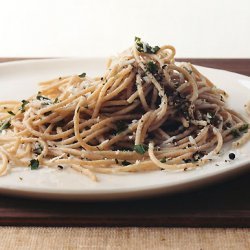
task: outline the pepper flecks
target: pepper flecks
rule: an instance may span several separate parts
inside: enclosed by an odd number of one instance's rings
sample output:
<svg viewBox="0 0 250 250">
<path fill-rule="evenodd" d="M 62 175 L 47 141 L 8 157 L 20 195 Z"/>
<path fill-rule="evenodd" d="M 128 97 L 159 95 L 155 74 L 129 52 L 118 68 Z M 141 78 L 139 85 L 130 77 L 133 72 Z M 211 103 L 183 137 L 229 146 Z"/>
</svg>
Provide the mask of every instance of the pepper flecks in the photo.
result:
<svg viewBox="0 0 250 250">
<path fill-rule="evenodd" d="M 57 169 L 63 170 L 64 167 L 61 165 L 56 166 L 59 168 Z"/>
<path fill-rule="evenodd" d="M 232 160 L 236 159 L 235 158 L 235 154 L 234 153 L 230 153 L 229 155 L 229 159 Z"/>
</svg>

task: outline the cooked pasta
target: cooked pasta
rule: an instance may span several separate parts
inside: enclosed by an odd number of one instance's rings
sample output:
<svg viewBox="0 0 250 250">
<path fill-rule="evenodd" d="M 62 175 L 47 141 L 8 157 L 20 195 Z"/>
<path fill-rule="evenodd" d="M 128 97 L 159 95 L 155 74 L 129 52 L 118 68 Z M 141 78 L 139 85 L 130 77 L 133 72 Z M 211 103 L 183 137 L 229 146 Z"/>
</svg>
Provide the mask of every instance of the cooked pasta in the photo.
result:
<svg viewBox="0 0 250 250">
<path fill-rule="evenodd" d="M 34 170 L 44 166 L 60 168 L 69 167 L 97 181 L 96 173 L 108 173 L 133 172 L 153 170 L 166 170 L 170 171 L 194 169 L 213 159 L 215 155 L 219 154 L 224 143 L 239 137 L 237 141 L 233 141 L 233 146 L 239 146 L 249 140 L 248 124 L 242 116 L 227 107 L 225 103 L 227 95 L 224 91 L 217 88 L 190 63 L 175 63 L 175 50 L 173 46 L 152 47 L 137 37 L 133 46 L 117 56 L 110 59 L 107 64 L 107 69 L 101 77 L 91 77 L 85 74 L 61 77 L 48 81 L 40 83 L 39 92 L 26 100 L 0 102 L 0 119 L 2 123 L 0 130 L 0 154 L 1 162 L 0 175 L 6 174 L 11 167 L 18 166 L 29 167 Z"/>
</svg>

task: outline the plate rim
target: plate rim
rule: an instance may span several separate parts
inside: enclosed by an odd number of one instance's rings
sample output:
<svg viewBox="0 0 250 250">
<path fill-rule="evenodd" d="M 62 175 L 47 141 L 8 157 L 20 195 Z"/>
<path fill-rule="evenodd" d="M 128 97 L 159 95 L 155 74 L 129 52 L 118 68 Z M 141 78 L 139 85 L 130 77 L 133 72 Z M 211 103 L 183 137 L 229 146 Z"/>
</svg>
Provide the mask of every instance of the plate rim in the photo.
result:
<svg viewBox="0 0 250 250">
<path fill-rule="evenodd" d="M 234 173 L 237 175 L 248 170 L 249 164 L 250 162 L 244 163 L 235 164 L 237 165 L 235 167 L 218 172 L 211 172 L 204 176 L 196 176 L 168 186 L 167 184 L 145 186 L 141 187 L 125 188 L 106 190 L 89 190 L 85 191 L 73 190 L 52 190 L 35 188 L 35 190 L 29 190 L 25 187 L 21 190 L 17 187 L 12 188 L 10 187 L 0 187 L 0 194 L 5 194 L 14 196 L 18 196 L 34 198 L 65 200 L 74 200 L 97 201 L 136 198 L 149 197 L 155 195 L 170 194 L 182 191 L 186 186 L 188 190 L 202 186 L 205 186 L 214 182 L 218 182 L 220 180 L 225 180 L 236 175 Z M 49 58 L 29 59 L 25 60 L 4 62 L 0 63 L 0 69 L 5 67 L 26 64 L 40 63 L 45 64 L 49 62 L 56 62 L 54 63 L 63 62 L 89 60 L 95 61 L 96 60 L 108 60 L 104 57 L 64 57 L 62 58 Z M 250 81 L 250 77 L 237 73 L 225 70 L 195 65 L 201 68 L 204 68 L 222 72 L 229 74 L 237 75 L 238 77 L 245 78 Z"/>
<path fill-rule="evenodd" d="M 188 192 L 198 188 L 201 188 L 215 184 L 221 181 L 225 181 L 231 179 L 244 173 L 250 172 L 249 165 L 243 163 L 239 166 L 219 173 L 212 173 L 209 175 L 197 178 L 194 178 L 194 180 L 183 181 L 180 183 L 176 183 L 170 186 L 164 186 L 164 184 L 154 187 L 150 186 L 144 187 L 134 188 L 130 190 L 128 188 L 124 189 L 110 190 L 104 190 L 101 192 L 95 190 L 83 192 L 82 191 L 58 190 L 46 190 L 46 191 L 37 189 L 32 191 L 32 190 L 13 188 L 4 188 L 0 187 L 0 194 L 4 195 L 8 195 L 16 197 L 23 197 L 28 198 L 48 200 L 65 201 L 85 201 L 90 202 L 97 201 L 104 201 L 136 199 L 155 197 L 157 196 L 174 194 Z"/>
</svg>

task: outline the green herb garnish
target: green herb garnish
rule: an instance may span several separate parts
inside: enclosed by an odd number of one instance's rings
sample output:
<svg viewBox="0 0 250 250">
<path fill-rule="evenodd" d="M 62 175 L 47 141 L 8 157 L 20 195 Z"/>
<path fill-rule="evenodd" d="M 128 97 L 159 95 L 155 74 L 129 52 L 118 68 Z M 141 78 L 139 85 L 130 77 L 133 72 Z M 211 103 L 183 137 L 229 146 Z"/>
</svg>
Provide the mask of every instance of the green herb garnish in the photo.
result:
<svg viewBox="0 0 250 250">
<path fill-rule="evenodd" d="M 240 128 L 239 126 L 239 131 L 242 132 L 246 132 L 248 130 L 249 126 L 249 124 L 243 124 Z"/>
<path fill-rule="evenodd" d="M 84 78 L 86 75 L 86 73 L 83 73 L 77 76 L 81 77 L 79 78 Z"/>
<path fill-rule="evenodd" d="M 131 163 L 125 160 L 120 163 L 124 166 L 132 165 L 131 164 Z"/>
<path fill-rule="evenodd" d="M 240 133 L 238 129 L 232 129 L 230 133 L 232 134 L 234 138 L 236 138 L 240 136 Z"/>
<path fill-rule="evenodd" d="M 154 54 L 158 52 L 160 48 L 159 46 L 152 47 L 147 43 L 142 42 L 141 39 L 142 38 L 136 37 L 135 36 L 136 49 L 140 52 L 148 53 L 150 54 Z"/>
<path fill-rule="evenodd" d="M 156 63 L 152 61 L 149 61 L 146 66 L 147 67 L 147 71 L 148 71 L 153 74 L 156 74 L 158 71 L 158 67 Z"/>
<path fill-rule="evenodd" d="M 162 163 L 166 163 L 166 156 L 165 158 L 163 158 L 159 161 Z"/>
<path fill-rule="evenodd" d="M 8 129 L 11 125 L 10 120 L 6 121 L 5 122 L 1 124 L 0 128 L 0 132 L 1 132 L 6 129 Z"/>
<path fill-rule="evenodd" d="M 54 104 L 58 103 L 59 101 L 58 97 L 56 97 L 55 101 L 54 99 Z"/>
<path fill-rule="evenodd" d="M 137 144 L 139 145 L 134 145 L 134 151 L 135 151 L 140 154 L 144 154 L 148 149 L 148 146 L 141 144 Z"/>
<path fill-rule="evenodd" d="M 39 161 L 36 159 L 32 159 L 30 162 L 29 166 L 31 167 L 31 170 L 37 170 L 39 166 Z"/>
<path fill-rule="evenodd" d="M 11 115 L 15 116 L 15 114 L 11 111 L 7 111 L 7 113 L 9 113 Z"/>
<path fill-rule="evenodd" d="M 22 104 L 20 108 L 18 109 L 21 110 L 22 113 L 25 112 L 25 106 L 30 102 L 25 100 L 24 100 L 20 101 L 22 102 Z"/>
<path fill-rule="evenodd" d="M 233 135 L 234 138 L 236 138 L 240 136 L 242 132 L 247 132 L 248 128 L 249 128 L 249 124 L 243 124 L 243 125 L 238 128 L 239 129 L 235 128 L 237 129 L 232 129 L 230 133 L 232 135 Z"/>
</svg>

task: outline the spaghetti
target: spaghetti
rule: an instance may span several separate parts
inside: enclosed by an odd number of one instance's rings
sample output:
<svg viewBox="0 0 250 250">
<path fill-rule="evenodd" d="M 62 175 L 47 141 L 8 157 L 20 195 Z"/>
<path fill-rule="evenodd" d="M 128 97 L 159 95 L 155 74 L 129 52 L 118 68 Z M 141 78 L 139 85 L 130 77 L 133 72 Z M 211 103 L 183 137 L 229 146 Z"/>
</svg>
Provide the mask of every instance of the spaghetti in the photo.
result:
<svg viewBox="0 0 250 250">
<path fill-rule="evenodd" d="M 174 63 L 175 50 L 173 46 L 152 47 L 137 37 L 133 46 L 118 56 L 110 59 L 103 77 L 90 78 L 85 74 L 63 77 L 40 83 L 40 88 L 37 94 L 22 102 L 14 101 L 0 102 L 0 120 L 2 121 L 0 139 L 1 175 L 5 174 L 11 166 L 22 166 L 36 169 L 40 166 L 58 167 L 61 169 L 67 166 L 86 175 L 92 179 L 97 181 L 96 173 L 106 173 L 133 172 L 151 170 L 188 170 L 200 166 L 213 159 L 220 151 L 224 143 L 230 141 L 237 136 L 241 138 L 232 144 L 239 147 L 249 139 L 248 123 L 236 112 L 227 108 L 224 102 L 228 94 L 217 88 L 190 63 Z"/>
</svg>

